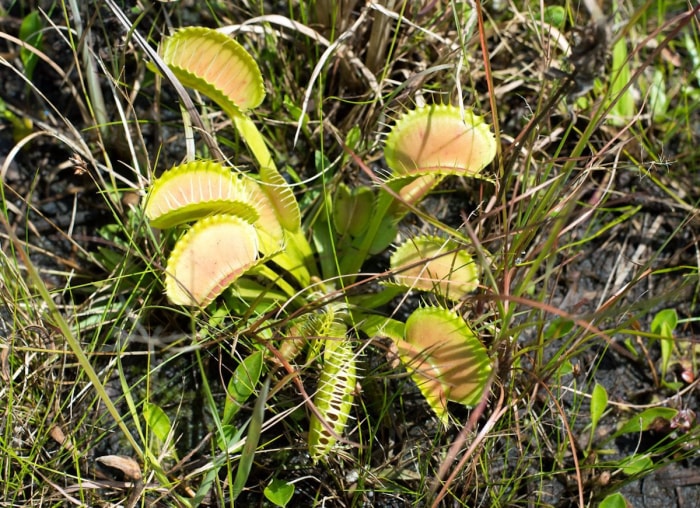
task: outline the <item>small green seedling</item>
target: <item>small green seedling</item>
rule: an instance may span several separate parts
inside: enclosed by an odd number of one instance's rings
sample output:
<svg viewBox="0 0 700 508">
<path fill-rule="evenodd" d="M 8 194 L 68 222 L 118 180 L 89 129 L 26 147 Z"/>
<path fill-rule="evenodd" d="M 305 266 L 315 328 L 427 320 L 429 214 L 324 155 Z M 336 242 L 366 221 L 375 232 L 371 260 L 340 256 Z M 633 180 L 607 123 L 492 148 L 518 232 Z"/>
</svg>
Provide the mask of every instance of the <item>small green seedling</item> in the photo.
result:
<svg viewBox="0 0 700 508">
<path fill-rule="evenodd" d="M 615 437 L 625 434 L 637 434 L 641 432 L 649 430 L 658 420 L 670 421 L 678 414 L 678 410 L 672 408 L 662 407 L 655 407 L 646 409 L 640 413 L 632 416 L 625 422 L 620 425 L 614 436 Z"/>
<path fill-rule="evenodd" d="M 269 484 L 265 488 L 263 493 L 266 499 L 271 502 L 276 506 L 281 507 L 286 507 L 289 502 L 290 502 L 295 490 L 294 485 L 274 477 Z"/>
<path fill-rule="evenodd" d="M 675 309 L 664 309 L 657 313 L 651 323 L 651 329 L 652 333 L 658 336 L 661 350 L 661 381 L 662 385 L 675 390 L 679 390 L 683 383 L 677 382 L 666 382 L 666 376 L 671 359 L 675 343 L 673 334 L 678 322 L 678 317 Z"/>
<path fill-rule="evenodd" d="M 623 495 L 619 493 L 615 493 L 607 496 L 600 502 L 599 508 L 630 508 L 631 506 L 627 501 Z"/>
<path fill-rule="evenodd" d="M 41 51 L 43 39 L 42 32 L 43 26 L 41 17 L 38 10 L 32 10 L 22 21 L 19 32 L 19 38 L 26 44 Z M 27 79 L 31 81 L 37 64 L 39 59 L 37 55 L 23 46 L 20 50 L 20 58 L 24 66 L 24 72 Z"/>
<path fill-rule="evenodd" d="M 646 471 L 649 471 L 653 469 L 654 463 L 652 459 L 647 454 L 634 454 L 627 457 L 620 463 L 620 467 L 623 473 L 628 476 L 636 475 Z"/>
<path fill-rule="evenodd" d="M 589 443 L 589 449 L 594 440 L 596 430 L 599 422 L 608 405 L 608 395 L 606 389 L 600 384 L 596 383 L 592 392 L 590 404 L 591 426 L 591 431 Z"/>
</svg>

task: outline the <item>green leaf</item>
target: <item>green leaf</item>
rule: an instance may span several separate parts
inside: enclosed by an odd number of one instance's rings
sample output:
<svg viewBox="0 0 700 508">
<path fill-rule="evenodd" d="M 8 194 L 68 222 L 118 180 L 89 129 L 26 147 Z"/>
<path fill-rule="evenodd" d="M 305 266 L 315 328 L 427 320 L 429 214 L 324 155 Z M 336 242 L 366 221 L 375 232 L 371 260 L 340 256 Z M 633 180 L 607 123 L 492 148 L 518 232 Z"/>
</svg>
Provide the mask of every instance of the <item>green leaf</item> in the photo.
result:
<svg viewBox="0 0 700 508">
<path fill-rule="evenodd" d="M 563 29 L 566 22 L 566 11 L 564 7 L 551 5 L 546 7 L 544 13 L 543 17 L 545 22 L 553 26 L 558 29 Z"/>
<path fill-rule="evenodd" d="M 599 508 L 628 508 L 630 506 L 622 494 L 618 493 L 614 493 L 605 497 L 604 500 L 600 503 Z"/>
<path fill-rule="evenodd" d="M 608 395 L 606 389 L 600 384 L 596 383 L 593 390 L 590 404 L 591 422 L 591 437 L 593 435 L 600 419 L 602 416 L 608 404 Z"/>
<path fill-rule="evenodd" d="M 677 325 L 678 319 L 677 313 L 675 309 L 665 309 L 658 312 L 654 317 L 651 324 L 651 329 L 652 333 L 668 338 L 673 338 L 673 332 Z"/>
<path fill-rule="evenodd" d="M 654 73 L 651 82 L 648 86 L 649 94 L 649 104 L 652 113 L 652 117 L 656 122 L 666 118 L 669 108 L 671 102 L 666 92 L 668 87 L 663 72 L 658 68 L 654 68 Z"/>
<path fill-rule="evenodd" d="M 373 217 L 375 196 L 371 189 L 367 187 L 360 187 L 350 190 L 348 186 L 344 184 L 340 184 L 331 202 L 333 214 L 333 222 L 336 229 L 341 235 L 348 234 L 353 237 L 357 237 L 364 233 Z"/>
<path fill-rule="evenodd" d="M 570 360 L 566 360 L 561 363 L 557 370 L 557 375 L 559 376 L 563 376 L 571 374 L 574 372 L 574 367 Z"/>
<path fill-rule="evenodd" d="M 678 321 L 678 317 L 675 309 L 665 309 L 658 312 L 652 321 L 651 328 L 652 333 L 661 336 L 660 342 L 661 354 L 661 376 L 664 383 L 666 375 L 671 358 L 674 344 L 673 337 L 673 333 Z"/>
<path fill-rule="evenodd" d="M 217 443 L 221 452 L 226 452 L 230 454 L 234 453 L 243 446 L 243 433 L 245 426 L 239 428 L 228 424 L 221 425 L 221 429 L 217 434 Z"/>
<path fill-rule="evenodd" d="M 543 335 L 546 340 L 552 340 L 561 338 L 572 330 L 574 326 L 574 322 L 569 319 L 558 317 L 552 320 L 545 330 Z"/>
<path fill-rule="evenodd" d="M 635 454 L 624 459 L 620 464 L 623 473 L 629 476 L 652 470 L 654 466 L 652 459 L 646 455 L 639 455 Z"/>
<path fill-rule="evenodd" d="M 19 32 L 19 38 L 28 45 L 40 50 L 42 46 L 42 35 L 41 31 L 43 27 L 41 18 L 37 10 L 32 10 L 22 21 Z M 24 74 L 31 82 L 34 70 L 38 62 L 38 56 L 31 51 L 25 48 L 20 48 L 20 57 L 24 66 Z"/>
<path fill-rule="evenodd" d="M 255 404 L 252 417 L 249 425 L 246 440 L 241 456 L 232 487 L 232 499 L 235 500 L 240 494 L 244 488 L 251 470 L 256 450 L 259 442 L 264 416 L 265 407 L 271 379 L 267 378 L 263 384 Z"/>
<path fill-rule="evenodd" d="M 360 144 L 362 139 L 362 133 L 361 129 L 359 125 L 354 125 L 348 132 L 345 139 L 345 144 L 348 150 L 356 151 L 360 148 Z"/>
<path fill-rule="evenodd" d="M 611 123 L 615 125 L 624 125 L 635 115 L 635 101 L 631 88 L 624 89 L 630 81 L 631 75 L 631 67 L 628 58 L 628 48 L 629 38 L 624 37 L 620 37 L 612 48 L 612 67 L 610 72 L 611 80 L 609 93 L 608 97 L 610 102 L 617 99 L 610 112 L 608 118 Z M 616 22 L 621 22 L 619 15 L 616 18 Z"/>
<path fill-rule="evenodd" d="M 636 415 L 634 415 L 626 422 L 621 426 L 615 434 L 616 436 L 628 433 L 637 433 L 648 430 L 657 419 L 661 419 L 669 421 L 678 413 L 678 410 L 670 408 L 660 407 L 649 408 Z"/>
<path fill-rule="evenodd" d="M 166 442 L 171 431 L 171 423 L 166 413 L 157 405 L 149 402 L 144 402 L 143 413 L 146 424 L 152 434 L 158 441 L 161 445 Z"/>
<path fill-rule="evenodd" d="M 263 363 L 263 351 L 256 351 L 243 360 L 237 367 L 228 383 L 227 392 L 222 421 L 225 424 L 230 423 L 233 417 L 247 400 L 253 394 L 261 376 Z"/>
<path fill-rule="evenodd" d="M 264 494 L 266 498 L 275 505 L 281 507 L 285 507 L 291 499 L 295 490 L 295 486 L 292 484 L 279 479 L 273 478 L 266 488 L 264 490 Z"/>
<path fill-rule="evenodd" d="M 398 220 L 393 216 L 389 214 L 382 216 L 378 216 L 375 214 L 374 220 L 380 220 L 377 231 L 371 244 L 369 247 L 369 254 L 375 255 L 381 253 L 394 242 L 398 233 Z"/>
</svg>

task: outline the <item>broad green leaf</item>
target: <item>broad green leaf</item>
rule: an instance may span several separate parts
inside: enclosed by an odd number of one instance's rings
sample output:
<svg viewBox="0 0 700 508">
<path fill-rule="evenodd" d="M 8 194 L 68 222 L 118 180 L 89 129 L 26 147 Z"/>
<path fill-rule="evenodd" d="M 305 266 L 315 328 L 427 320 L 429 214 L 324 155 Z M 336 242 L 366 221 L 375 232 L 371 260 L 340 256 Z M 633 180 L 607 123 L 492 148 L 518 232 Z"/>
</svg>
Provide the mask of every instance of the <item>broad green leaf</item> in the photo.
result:
<svg viewBox="0 0 700 508">
<path fill-rule="evenodd" d="M 161 445 L 166 442 L 171 431 L 171 423 L 166 413 L 157 405 L 149 402 L 144 403 L 143 411 L 144 419 L 151 433 Z"/>
<path fill-rule="evenodd" d="M 253 394 L 258 383 L 262 372 L 263 360 L 263 351 L 256 351 L 243 360 L 237 367 L 228 383 L 222 423 L 230 423 L 233 417 L 249 397 Z"/>
<path fill-rule="evenodd" d="M 558 29 L 563 29 L 565 25 L 566 21 L 566 11 L 564 7 L 560 6 L 550 5 L 545 8 L 544 15 L 543 17 L 545 22 L 553 26 Z"/>
<path fill-rule="evenodd" d="M 557 370 L 557 375 L 560 376 L 564 376 L 570 374 L 574 372 L 574 367 L 570 360 L 566 360 L 561 363 L 561 364 Z"/>
<path fill-rule="evenodd" d="M 668 338 L 673 338 L 673 332 L 677 325 L 678 319 L 677 313 L 675 309 L 665 309 L 658 312 L 654 317 L 651 324 L 651 329 L 652 333 Z"/>
<path fill-rule="evenodd" d="M 629 476 L 652 470 L 654 464 L 651 458 L 647 455 L 639 455 L 635 454 L 624 459 L 620 464 L 623 473 Z"/>
<path fill-rule="evenodd" d="M 670 421 L 678 412 L 676 409 L 660 407 L 646 409 L 640 413 L 629 418 L 618 430 L 615 434 L 615 436 L 628 433 L 637 433 L 648 430 L 653 423 L 658 419 Z"/>
<path fill-rule="evenodd" d="M 630 506 L 622 494 L 618 493 L 614 493 L 607 496 L 600 502 L 599 508 L 629 508 Z"/>
<path fill-rule="evenodd" d="M 561 338 L 572 330 L 574 326 L 574 322 L 569 319 L 557 317 L 553 319 L 544 331 L 543 335 L 546 340 L 552 340 Z"/>
<path fill-rule="evenodd" d="M 608 396 L 607 392 L 603 386 L 597 383 L 596 383 L 593 390 L 590 404 L 591 420 L 591 437 L 593 435 L 600 419 L 602 416 L 608 404 Z"/>
<path fill-rule="evenodd" d="M 616 100 L 608 116 L 609 121 L 615 125 L 624 125 L 635 115 L 635 101 L 631 88 L 624 89 L 630 81 L 631 75 L 631 68 L 628 56 L 628 50 L 629 38 L 625 37 L 620 37 L 615 43 L 612 48 L 612 67 L 610 73 L 611 80 L 609 94 L 609 101 Z M 620 22 L 620 16 L 616 15 L 616 22 Z"/>
<path fill-rule="evenodd" d="M 369 187 L 359 187 L 351 190 L 344 184 L 340 184 L 332 201 L 333 220 L 336 230 L 342 235 L 347 233 L 355 238 L 365 232 L 370 222 L 373 218 L 375 195 Z"/>
<path fill-rule="evenodd" d="M 22 21 L 19 31 L 19 38 L 28 45 L 38 49 L 42 48 L 42 36 L 41 31 L 43 27 L 40 15 L 37 10 L 32 10 Z M 24 47 L 20 49 L 20 58 L 24 66 L 24 72 L 27 79 L 32 80 L 33 73 L 38 61 L 38 56 Z"/>
<path fill-rule="evenodd" d="M 247 270 L 258 261 L 258 246 L 257 233 L 254 226 L 240 218 L 232 215 L 215 215 L 201 220 L 192 227 L 176 244 L 167 263 L 165 287 L 168 298 L 174 304 L 197 306 L 206 306 Z"/>
<path fill-rule="evenodd" d="M 369 254 L 375 255 L 383 252 L 396 240 L 398 233 L 398 221 L 392 215 L 388 214 L 381 217 L 377 232 L 369 248 Z"/>
<path fill-rule="evenodd" d="M 266 488 L 264 490 L 265 497 L 276 506 L 283 507 L 287 506 L 293 495 L 295 490 L 295 485 L 279 479 L 273 478 Z"/>
<path fill-rule="evenodd" d="M 443 423 L 448 423 L 447 400 L 454 401 L 469 406 L 476 406 L 482 399 L 492 368 L 486 349 L 464 321 L 462 317 L 446 309 L 435 307 L 418 308 L 408 319 L 405 326 L 405 338 L 397 344 L 400 356 L 407 369 L 432 408 Z"/>
<path fill-rule="evenodd" d="M 648 86 L 649 94 L 649 105 L 652 113 L 652 117 L 656 122 L 666 118 L 669 108 L 671 102 L 666 92 L 667 88 L 666 80 L 663 71 L 658 68 L 654 68 L 652 79 Z"/>
<path fill-rule="evenodd" d="M 397 121 L 387 138 L 384 153 L 387 164 L 397 175 L 417 175 L 436 174 L 441 175 L 458 174 L 466 176 L 475 176 L 495 158 L 497 145 L 488 125 L 484 123 L 483 118 L 476 115 L 470 110 L 447 105 L 435 105 L 427 107 L 418 108 L 407 113 Z"/>
<path fill-rule="evenodd" d="M 348 150 L 353 151 L 357 151 L 360 147 L 362 139 L 362 131 L 359 125 L 354 125 L 348 132 L 345 139 L 345 145 Z"/>
<path fill-rule="evenodd" d="M 478 266 L 471 256 L 455 241 L 436 237 L 424 236 L 409 239 L 399 246 L 391 257 L 390 263 L 394 276 L 395 283 L 408 288 L 434 292 L 452 300 L 458 300 L 477 288 L 479 281 L 479 271 Z"/>
</svg>

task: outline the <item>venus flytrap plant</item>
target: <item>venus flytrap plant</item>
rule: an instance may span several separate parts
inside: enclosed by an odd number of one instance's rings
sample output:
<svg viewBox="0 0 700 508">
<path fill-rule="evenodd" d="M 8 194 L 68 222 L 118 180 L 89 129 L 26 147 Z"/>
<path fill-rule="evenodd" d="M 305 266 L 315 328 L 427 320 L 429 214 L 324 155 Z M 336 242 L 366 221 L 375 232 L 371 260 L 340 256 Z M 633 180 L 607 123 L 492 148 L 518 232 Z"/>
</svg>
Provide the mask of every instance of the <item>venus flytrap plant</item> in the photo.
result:
<svg viewBox="0 0 700 508">
<path fill-rule="evenodd" d="M 357 376 L 355 340 L 347 334 L 350 326 L 358 326 L 371 336 L 384 335 L 394 339 L 399 355 L 441 422 L 448 423 L 447 400 L 474 406 L 482 397 L 492 368 L 485 348 L 460 316 L 440 307 L 425 307 L 414 312 L 406 322 L 367 317 L 367 305 L 374 309 L 396 294 L 412 288 L 434 293 L 449 300 L 459 300 L 478 286 L 479 269 L 466 249 L 467 241 L 425 236 L 407 239 L 390 258 L 395 281 L 370 298 L 346 294 L 330 303 L 329 296 L 354 279 L 369 255 L 386 250 L 394 240 L 399 220 L 444 178 L 451 175 L 476 176 L 495 156 L 496 142 L 482 118 L 453 106 L 432 106 L 411 111 L 398 121 L 387 138 L 385 157 L 393 175 L 384 183 L 391 192 L 339 185 L 333 198 L 323 203 L 328 213 L 312 225 L 315 250 L 301 227 L 299 204 L 276 167 L 262 135 L 245 111 L 260 104 L 264 95 L 260 71 L 243 48 L 223 34 L 199 27 L 181 30 L 161 44 L 162 57 L 182 83 L 213 99 L 228 114 L 259 165 L 259 174 L 242 173 L 213 161 L 193 161 L 174 167 L 153 182 L 145 201 L 145 212 L 154 227 L 168 229 L 193 223 L 176 242 L 167 262 L 164 287 L 171 303 L 204 309 L 228 288 L 249 305 L 259 304 L 271 290 L 259 281 L 265 278 L 278 288 L 267 302 L 290 311 L 316 307 L 292 319 L 280 347 L 278 367 L 286 365 L 309 343 L 308 360 L 321 360 L 322 370 L 314 400 L 309 433 L 309 450 L 314 461 L 325 459 L 346 426 L 350 415 Z M 316 265 L 314 250 L 319 254 L 320 266 Z M 332 252 L 335 263 L 323 257 Z"/>
</svg>

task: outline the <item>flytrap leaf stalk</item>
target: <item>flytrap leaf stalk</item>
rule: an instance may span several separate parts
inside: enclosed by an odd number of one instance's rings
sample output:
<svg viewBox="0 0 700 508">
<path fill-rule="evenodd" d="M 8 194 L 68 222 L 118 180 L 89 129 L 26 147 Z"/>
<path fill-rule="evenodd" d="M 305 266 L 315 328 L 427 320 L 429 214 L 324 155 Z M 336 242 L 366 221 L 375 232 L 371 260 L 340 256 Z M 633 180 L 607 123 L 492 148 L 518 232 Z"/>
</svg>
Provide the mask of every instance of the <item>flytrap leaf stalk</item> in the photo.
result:
<svg viewBox="0 0 700 508">
<path fill-rule="evenodd" d="M 171 168 L 152 183 L 143 206 L 153 228 L 185 228 L 170 253 L 165 272 L 165 293 L 172 304 L 205 308 L 227 290 L 249 304 L 252 315 L 261 316 L 268 307 L 257 312 L 259 305 L 270 305 L 290 311 L 315 307 L 291 319 L 277 348 L 289 363 L 307 347 L 309 356 L 323 363 L 310 421 L 309 446 L 313 461 L 326 459 L 351 418 L 353 394 L 358 377 L 356 339 L 348 330 L 359 329 L 371 336 L 387 336 L 395 342 L 401 360 L 441 422 L 448 423 L 447 400 L 473 406 L 481 400 L 492 369 L 487 350 L 462 317 L 446 308 L 431 305 L 417 309 L 404 323 L 377 315 L 378 308 L 398 294 L 414 289 L 437 295 L 445 301 L 458 301 L 478 287 L 480 271 L 464 239 L 422 235 L 404 240 L 390 257 L 394 280 L 386 283 L 378 296 L 344 294 L 344 300 L 328 303 L 330 294 L 343 289 L 342 281 L 353 280 L 369 256 L 387 250 L 395 240 L 399 221 L 446 176 L 477 177 L 496 155 L 496 140 L 480 116 L 456 106 L 437 105 L 415 109 L 401 117 L 387 136 L 384 155 L 392 174 L 384 184 L 389 190 L 339 185 L 334 196 L 326 199 L 327 214 L 303 231 L 299 203 L 279 171 L 260 131 L 246 112 L 260 105 L 265 95 L 261 71 L 245 49 L 224 34 L 205 28 L 185 28 L 163 41 L 159 53 L 180 82 L 213 99 L 228 116 L 260 166 L 256 175 L 211 160 L 193 161 Z M 338 262 L 316 261 L 331 252 Z"/>
</svg>

